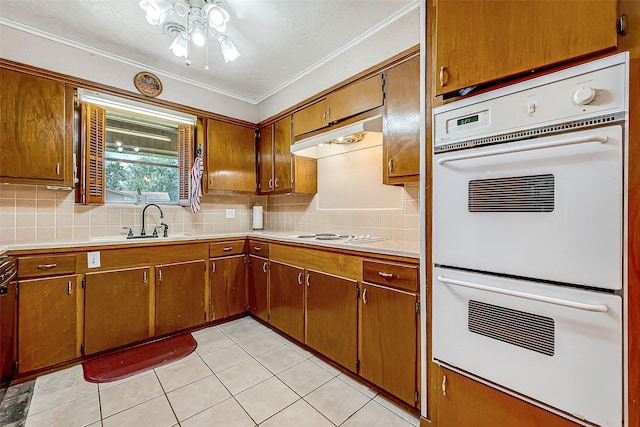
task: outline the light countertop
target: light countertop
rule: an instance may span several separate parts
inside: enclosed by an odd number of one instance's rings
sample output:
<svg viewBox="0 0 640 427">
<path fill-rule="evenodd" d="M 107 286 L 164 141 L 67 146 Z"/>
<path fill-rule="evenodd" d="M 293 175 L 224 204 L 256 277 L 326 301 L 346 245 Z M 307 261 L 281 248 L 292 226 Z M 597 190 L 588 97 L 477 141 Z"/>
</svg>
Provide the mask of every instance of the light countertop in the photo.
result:
<svg viewBox="0 0 640 427">
<path fill-rule="evenodd" d="M 146 244 L 150 245 L 167 242 L 190 242 L 204 240 L 235 238 L 262 238 L 277 241 L 311 245 L 321 247 L 345 249 L 368 253 L 385 254 L 419 259 L 419 243 L 390 240 L 386 240 L 362 243 L 356 243 L 339 240 L 320 241 L 311 239 L 301 239 L 294 236 L 301 234 L 308 234 L 308 232 L 298 232 L 292 231 L 284 232 L 252 231 L 250 232 L 196 234 L 170 234 L 168 238 L 128 239 L 124 236 L 109 236 L 90 239 L 86 241 L 68 242 L 52 242 L 4 246 L 0 246 L 0 255 L 8 251 L 31 250 L 95 247 L 129 244 Z"/>
</svg>

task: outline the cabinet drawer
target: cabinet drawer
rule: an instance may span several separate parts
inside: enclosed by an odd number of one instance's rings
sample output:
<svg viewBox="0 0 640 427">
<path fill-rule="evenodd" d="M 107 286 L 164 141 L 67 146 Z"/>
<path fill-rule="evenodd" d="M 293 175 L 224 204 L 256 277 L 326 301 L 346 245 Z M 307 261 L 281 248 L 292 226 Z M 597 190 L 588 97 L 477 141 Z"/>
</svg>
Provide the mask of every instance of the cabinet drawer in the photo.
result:
<svg viewBox="0 0 640 427">
<path fill-rule="evenodd" d="M 411 291 L 418 291 L 418 267 L 404 264 L 397 264 L 368 260 L 363 260 L 363 280 L 367 282 L 390 286 Z"/>
<path fill-rule="evenodd" d="M 209 250 L 209 257 L 215 257 L 234 255 L 243 254 L 244 252 L 245 240 L 238 240 L 236 241 L 231 241 L 214 243 L 210 243 Z"/>
<path fill-rule="evenodd" d="M 269 244 L 265 242 L 263 242 L 249 241 L 249 253 L 255 255 L 267 258 L 269 257 Z"/>
<path fill-rule="evenodd" d="M 20 257 L 18 259 L 18 278 L 33 277 L 38 277 L 68 274 L 74 274 L 76 271 L 76 254 L 65 254 L 63 255 L 43 255 Z"/>
</svg>

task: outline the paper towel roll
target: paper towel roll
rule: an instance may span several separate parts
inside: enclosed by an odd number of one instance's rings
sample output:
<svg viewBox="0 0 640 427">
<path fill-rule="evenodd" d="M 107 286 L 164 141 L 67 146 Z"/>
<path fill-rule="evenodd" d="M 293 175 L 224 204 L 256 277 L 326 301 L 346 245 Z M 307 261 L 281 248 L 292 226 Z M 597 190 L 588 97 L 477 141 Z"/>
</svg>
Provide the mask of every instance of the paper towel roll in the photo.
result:
<svg viewBox="0 0 640 427">
<path fill-rule="evenodd" d="M 253 227 L 251 227 L 255 230 L 262 230 L 263 228 L 263 206 L 253 206 Z"/>
</svg>

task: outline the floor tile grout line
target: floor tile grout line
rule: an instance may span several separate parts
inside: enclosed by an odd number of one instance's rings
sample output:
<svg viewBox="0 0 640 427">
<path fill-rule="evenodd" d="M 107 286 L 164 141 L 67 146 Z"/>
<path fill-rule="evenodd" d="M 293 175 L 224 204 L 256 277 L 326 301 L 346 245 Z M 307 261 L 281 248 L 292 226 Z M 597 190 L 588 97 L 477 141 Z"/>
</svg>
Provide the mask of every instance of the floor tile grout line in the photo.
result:
<svg viewBox="0 0 640 427">
<path fill-rule="evenodd" d="M 367 405 L 372 402 L 374 398 L 372 397 L 364 404 L 354 412 L 341 423 L 340 423 L 338 427 L 341 426 L 343 426 L 347 421 L 353 417 L 359 412 Z"/>
<path fill-rule="evenodd" d="M 153 370 L 155 375 L 157 379 L 164 394 L 164 396 L 168 403 L 171 410 L 174 415 L 176 421 L 177 425 L 180 425 L 180 421 L 172 405 L 164 386 L 157 373 L 154 368 Z M 205 367 L 206 365 L 208 369 L 208 367 L 205 362 Z M 172 425 L 176 425 L 176 424 L 172 424 Z"/>
</svg>

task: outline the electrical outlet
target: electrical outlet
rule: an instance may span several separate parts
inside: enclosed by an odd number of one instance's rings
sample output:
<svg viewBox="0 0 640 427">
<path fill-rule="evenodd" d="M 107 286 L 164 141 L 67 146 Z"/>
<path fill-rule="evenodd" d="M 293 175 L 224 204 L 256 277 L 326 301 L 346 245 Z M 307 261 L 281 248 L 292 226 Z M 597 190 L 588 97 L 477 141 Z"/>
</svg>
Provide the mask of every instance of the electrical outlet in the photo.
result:
<svg viewBox="0 0 640 427">
<path fill-rule="evenodd" d="M 235 218 L 235 209 L 226 209 L 226 217 L 227 219 L 231 219 Z"/>
<path fill-rule="evenodd" d="M 88 252 L 87 255 L 87 262 L 88 268 L 96 268 L 100 267 L 100 253 L 99 251 L 95 251 L 93 252 Z"/>
</svg>

